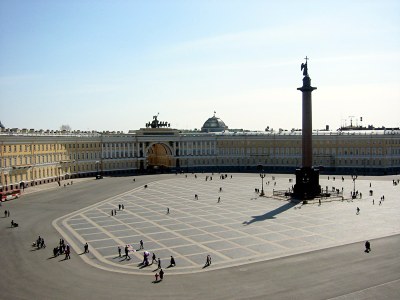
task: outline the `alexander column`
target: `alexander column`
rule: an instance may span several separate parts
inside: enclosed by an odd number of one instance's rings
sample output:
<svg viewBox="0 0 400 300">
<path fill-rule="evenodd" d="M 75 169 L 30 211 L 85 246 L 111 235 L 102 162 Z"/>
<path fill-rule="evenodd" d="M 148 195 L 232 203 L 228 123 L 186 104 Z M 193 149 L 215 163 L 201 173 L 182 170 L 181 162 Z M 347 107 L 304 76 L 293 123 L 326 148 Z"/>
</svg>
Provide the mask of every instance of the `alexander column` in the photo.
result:
<svg viewBox="0 0 400 300">
<path fill-rule="evenodd" d="M 306 57 L 306 63 L 301 63 L 301 70 L 303 70 L 303 86 L 297 89 L 302 92 L 302 167 L 296 170 L 296 183 L 294 187 L 293 194 L 295 198 L 304 200 L 308 199 L 312 199 L 321 194 L 321 188 L 319 184 L 319 170 L 313 168 L 312 164 L 313 160 L 312 155 L 312 101 L 311 92 L 317 88 L 311 86 L 311 80 L 308 73 L 308 66 L 307 62 L 308 58 Z"/>
</svg>

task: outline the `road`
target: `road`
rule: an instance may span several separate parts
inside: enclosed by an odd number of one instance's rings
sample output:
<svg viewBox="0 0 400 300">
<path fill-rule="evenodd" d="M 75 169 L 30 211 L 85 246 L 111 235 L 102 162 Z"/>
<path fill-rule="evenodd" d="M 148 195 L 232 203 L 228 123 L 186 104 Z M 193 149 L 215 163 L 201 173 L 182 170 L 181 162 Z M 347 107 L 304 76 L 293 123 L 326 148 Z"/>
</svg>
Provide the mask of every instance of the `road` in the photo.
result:
<svg viewBox="0 0 400 300">
<path fill-rule="evenodd" d="M 131 177 L 107 178 L 100 180 L 92 180 L 44 192 L 34 193 L 4 204 L 1 210 L 0 227 L 1 246 L 0 251 L 0 299 L 109 299 L 113 298 L 168 299 L 400 299 L 400 234 L 371 241 L 372 253 L 363 253 L 363 243 L 357 243 L 261 262 L 212 271 L 202 272 L 195 274 L 167 276 L 163 282 L 154 284 L 149 276 L 129 275 L 100 270 L 85 263 L 73 252 L 71 260 L 63 261 L 62 257 L 52 258 L 52 247 L 56 245 L 60 237 L 51 224 L 54 219 L 76 210 L 160 178 L 166 178 L 173 175 L 137 176 L 134 183 Z M 35 251 L 31 244 L 39 235 L 45 237 L 48 248 Z M 2 218 L 4 209 L 8 209 L 12 212 L 10 218 Z M 20 224 L 20 228 L 10 228 L 11 219 Z"/>
</svg>

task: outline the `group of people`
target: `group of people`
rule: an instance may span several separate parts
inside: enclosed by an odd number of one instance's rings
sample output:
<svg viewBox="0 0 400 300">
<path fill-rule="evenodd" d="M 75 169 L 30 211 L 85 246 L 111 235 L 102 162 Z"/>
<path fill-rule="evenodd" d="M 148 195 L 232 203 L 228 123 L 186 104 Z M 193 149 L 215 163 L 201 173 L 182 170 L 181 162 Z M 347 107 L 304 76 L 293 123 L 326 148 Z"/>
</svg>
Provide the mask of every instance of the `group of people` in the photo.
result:
<svg viewBox="0 0 400 300">
<path fill-rule="evenodd" d="M 70 250 L 70 245 L 65 243 L 64 239 L 60 239 L 59 244 L 59 245 L 54 248 L 53 249 L 53 253 L 54 257 L 56 257 L 60 255 L 65 254 L 65 260 L 70 259 L 71 259 L 70 255 L 71 249 Z"/>
<path fill-rule="evenodd" d="M 45 242 L 43 237 L 42 239 L 41 235 L 40 237 L 39 235 L 36 241 L 37 242 L 34 242 L 32 246 L 36 247 L 37 249 L 46 248 Z"/>
<path fill-rule="evenodd" d="M 117 214 L 117 209 L 112 209 L 111 212 L 111 216 L 116 216 Z M 124 210 L 124 204 L 118 204 L 118 209 L 119 211 Z"/>
</svg>

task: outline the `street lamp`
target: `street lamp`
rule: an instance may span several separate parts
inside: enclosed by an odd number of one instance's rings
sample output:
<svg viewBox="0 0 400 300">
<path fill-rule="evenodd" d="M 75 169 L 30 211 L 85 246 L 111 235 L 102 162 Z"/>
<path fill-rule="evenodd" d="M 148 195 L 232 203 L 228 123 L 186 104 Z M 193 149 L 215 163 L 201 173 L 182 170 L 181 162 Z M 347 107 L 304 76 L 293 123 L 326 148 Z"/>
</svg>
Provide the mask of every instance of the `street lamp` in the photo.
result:
<svg viewBox="0 0 400 300">
<path fill-rule="evenodd" d="M 355 180 L 356 180 L 358 176 L 356 174 L 352 174 L 354 175 L 351 175 L 351 177 L 353 181 L 353 190 L 352 199 L 355 199 L 356 198 L 355 185 Z"/>
<path fill-rule="evenodd" d="M 259 174 L 261 179 L 262 179 L 262 187 L 261 191 L 260 196 L 264 196 L 265 194 L 264 193 L 263 184 L 263 180 L 265 177 L 266 176 L 265 173 L 261 173 Z"/>
</svg>

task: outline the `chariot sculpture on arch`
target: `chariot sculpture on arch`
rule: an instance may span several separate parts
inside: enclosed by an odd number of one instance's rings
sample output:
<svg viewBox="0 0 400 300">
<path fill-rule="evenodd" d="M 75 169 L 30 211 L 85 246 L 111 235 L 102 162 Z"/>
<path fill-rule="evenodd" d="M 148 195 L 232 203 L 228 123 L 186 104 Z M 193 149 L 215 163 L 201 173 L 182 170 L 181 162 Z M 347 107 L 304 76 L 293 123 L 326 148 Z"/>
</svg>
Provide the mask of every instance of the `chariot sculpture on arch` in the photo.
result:
<svg viewBox="0 0 400 300">
<path fill-rule="evenodd" d="M 157 119 L 159 114 L 158 112 L 158 114 L 153 116 L 153 121 L 146 123 L 146 128 L 155 128 L 166 127 L 170 127 L 170 123 L 166 122 L 161 122 Z"/>
</svg>

